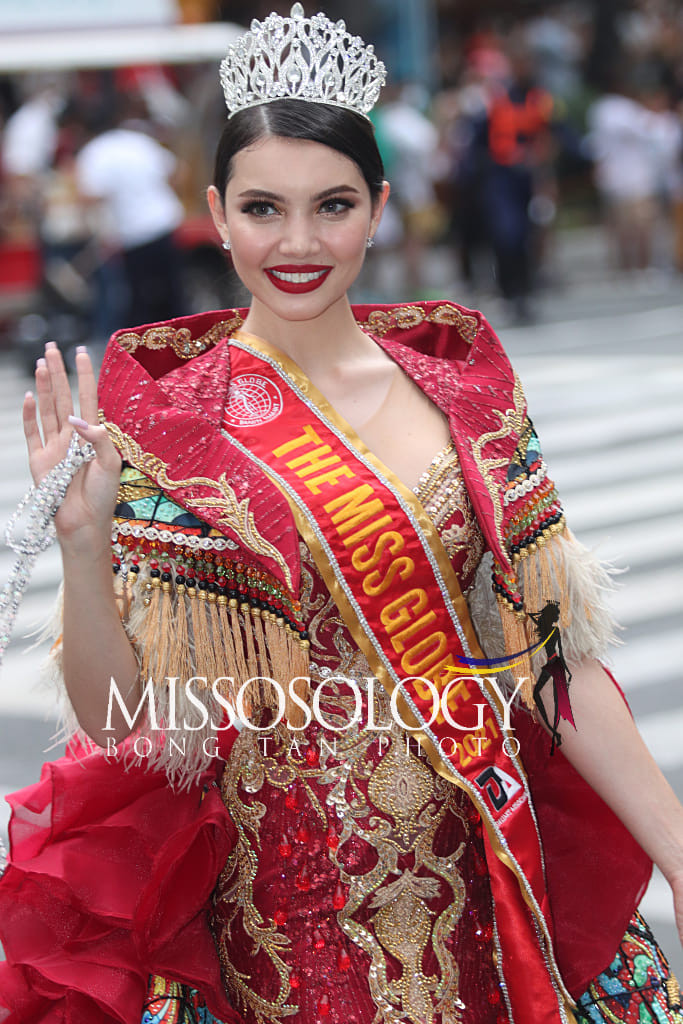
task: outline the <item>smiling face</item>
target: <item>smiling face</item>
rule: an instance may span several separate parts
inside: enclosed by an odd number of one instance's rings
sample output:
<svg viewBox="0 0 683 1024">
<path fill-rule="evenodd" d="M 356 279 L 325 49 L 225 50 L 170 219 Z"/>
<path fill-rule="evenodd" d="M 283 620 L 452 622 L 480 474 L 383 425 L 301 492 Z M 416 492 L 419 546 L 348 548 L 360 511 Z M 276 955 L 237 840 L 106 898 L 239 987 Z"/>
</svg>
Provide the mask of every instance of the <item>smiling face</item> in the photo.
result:
<svg viewBox="0 0 683 1024">
<path fill-rule="evenodd" d="M 326 145 L 311 141 L 267 136 L 233 156 L 231 175 L 223 198 L 215 188 L 209 189 L 209 201 L 216 226 L 223 239 L 229 238 L 235 270 L 253 298 L 252 312 L 263 311 L 289 322 L 316 319 L 341 304 L 347 305 L 346 293 L 362 267 L 368 236 L 375 232 L 389 189 L 374 203 L 362 173 L 354 161 Z"/>
</svg>

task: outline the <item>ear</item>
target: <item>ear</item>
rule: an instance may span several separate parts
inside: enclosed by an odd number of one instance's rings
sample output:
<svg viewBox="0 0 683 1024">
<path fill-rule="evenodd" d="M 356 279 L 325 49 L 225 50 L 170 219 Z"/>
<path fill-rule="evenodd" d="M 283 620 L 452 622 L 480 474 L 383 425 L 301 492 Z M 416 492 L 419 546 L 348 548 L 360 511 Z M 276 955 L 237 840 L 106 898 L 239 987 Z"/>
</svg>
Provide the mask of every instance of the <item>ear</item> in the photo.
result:
<svg viewBox="0 0 683 1024">
<path fill-rule="evenodd" d="M 375 201 L 373 208 L 373 213 L 371 218 L 369 235 L 372 237 L 376 231 L 391 190 L 389 182 L 384 180 L 381 193 Z"/>
<path fill-rule="evenodd" d="M 212 185 L 207 189 L 207 199 L 213 221 L 217 231 L 223 241 L 227 240 L 229 236 L 227 225 L 225 219 L 225 214 L 223 200 L 217 188 Z"/>
</svg>

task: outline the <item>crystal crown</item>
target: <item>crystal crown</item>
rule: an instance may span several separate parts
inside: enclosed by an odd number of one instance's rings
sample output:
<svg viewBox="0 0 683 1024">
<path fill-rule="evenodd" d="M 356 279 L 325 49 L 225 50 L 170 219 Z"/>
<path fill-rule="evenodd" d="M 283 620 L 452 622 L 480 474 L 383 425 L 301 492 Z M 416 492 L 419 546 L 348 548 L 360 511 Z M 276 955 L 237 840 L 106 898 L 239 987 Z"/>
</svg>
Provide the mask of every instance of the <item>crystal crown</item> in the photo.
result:
<svg viewBox="0 0 683 1024">
<path fill-rule="evenodd" d="M 220 77 L 230 118 L 240 110 L 283 98 L 317 102 L 343 107 L 366 116 L 376 102 L 386 78 L 385 64 L 375 56 L 373 45 L 366 46 L 360 37 L 350 35 L 343 20 L 334 23 L 322 12 L 305 19 L 301 3 L 295 3 L 288 18 L 272 13 L 262 23 L 254 18 L 248 32 L 233 43 L 220 66 Z"/>
</svg>

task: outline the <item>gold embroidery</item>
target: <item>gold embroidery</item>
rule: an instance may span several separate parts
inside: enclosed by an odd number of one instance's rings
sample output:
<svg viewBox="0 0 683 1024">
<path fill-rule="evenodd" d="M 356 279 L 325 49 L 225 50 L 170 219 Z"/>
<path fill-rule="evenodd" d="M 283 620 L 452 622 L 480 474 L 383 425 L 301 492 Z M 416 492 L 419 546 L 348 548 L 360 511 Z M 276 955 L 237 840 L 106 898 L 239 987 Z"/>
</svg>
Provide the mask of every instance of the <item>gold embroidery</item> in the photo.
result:
<svg viewBox="0 0 683 1024">
<path fill-rule="evenodd" d="M 238 842 L 222 874 L 215 897 L 219 910 L 216 937 L 228 990 L 241 1008 L 250 1010 L 260 1022 L 273 1024 L 298 1011 L 286 980 L 288 937 L 266 922 L 258 908 L 257 865 L 263 841 L 261 833 L 267 807 L 276 806 L 266 787 L 285 791 L 295 779 L 323 835 L 332 823 L 339 836 L 339 845 L 326 851 L 348 891 L 345 906 L 335 914 L 343 933 L 371 959 L 367 982 L 378 1012 L 376 1020 L 391 1024 L 406 1021 L 421 1024 L 440 1013 L 444 1024 L 459 1022 L 458 966 L 446 943 L 463 912 L 466 891 L 458 866 L 470 829 L 460 804 L 467 799 L 432 771 L 422 752 L 407 751 L 405 735 L 395 722 L 382 737 L 383 756 L 377 762 L 378 736 L 358 723 L 335 735 L 334 754 L 325 749 L 317 766 L 309 766 L 280 727 L 269 734 L 268 757 L 261 751 L 262 738 L 244 729 L 236 740 L 223 776 L 222 795 L 238 833 Z M 243 956 L 266 955 L 281 982 L 269 1000 L 232 959 L 238 949 Z M 335 726 L 349 725 L 355 701 L 329 676 L 321 703 L 325 719 Z M 448 813 L 456 819 L 460 843 L 446 856 L 435 853 L 435 838 Z M 362 872 L 344 850 L 349 840 L 371 847 L 373 866 Z M 376 722 L 391 722 L 388 695 L 375 691 Z M 431 944 L 440 968 L 433 976 L 423 971 L 423 954 Z M 437 916 L 431 902 L 444 893 L 446 908 Z M 388 956 L 396 959 L 401 969 L 399 977 L 390 977 Z M 244 948 L 244 933 L 254 945 Z M 236 931 L 242 914 L 243 934 Z"/>
<path fill-rule="evenodd" d="M 130 462 L 147 475 L 153 477 L 163 490 L 172 491 L 180 487 L 203 486 L 219 493 L 219 497 L 186 498 L 186 503 L 200 515 L 203 510 L 216 508 L 222 511 L 216 523 L 221 527 L 232 530 L 249 550 L 273 560 L 282 570 L 288 586 L 292 590 L 292 581 L 290 569 L 280 551 L 262 536 L 256 527 L 253 514 L 249 508 L 249 498 L 238 500 L 234 490 L 229 483 L 225 472 L 216 480 L 209 477 L 196 477 L 180 480 L 173 480 L 167 475 L 168 464 L 153 454 L 144 451 L 137 441 L 123 431 L 115 424 L 100 417 L 122 458 Z"/>
<path fill-rule="evenodd" d="M 458 553 L 464 555 L 463 577 L 469 579 L 474 573 L 485 550 L 485 543 L 462 477 L 456 448 L 452 439 L 435 457 L 430 466 L 422 475 L 415 492 L 430 518 L 439 531 L 442 543 L 452 561 Z M 455 522 L 445 526 L 457 510 L 462 516 L 462 523 Z"/>
<path fill-rule="evenodd" d="M 391 310 L 373 310 L 364 322 L 359 321 L 359 325 L 362 329 L 382 337 L 395 328 L 406 330 L 419 325 L 425 321 L 457 327 L 464 340 L 470 344 L 475 340 L 479 327 L 477 317 L 465 314 L 454 306 L 446 303 L 437 307 L 428 314 L 419 306 L 408 305 Z"/>
<path fill-rule="evenodd" d="M 482 451 L 490 443 L 508 436 L 512 433 L 520 434 L 524 423 L 526 403 L 520 379 L 515 372 L 513 392 L 514 407 L 503 412 L 498 409 L 491 410 L 498 418 L 501 424 L 498 429 L 484 433 L 472 442 L 472 450 L 475 461 L 488 490 L 494 509 L 494 521 L 496 532 L 501 548 L 505 551 L 505 542 L 502 531 L 503 515 L 503 506 L 498 485 L 493 475 L 493 471 L 509 464 L 509 457 L 484 457 Z"/>
<path fill-rule="evenodd" d="M 224 338 L 228 337 L 243 324 L 243 318 L 236 312 L 230 319 L 214 324 L 204 335 L 193 339 L 190 329 L 186 327 L 175 328 L 167 324 L 149 328 L 141 334 L 131 331 L 119 336 L 118 343 L 126 352 L 133 353 L 140 346 L 153 350 L 158 350 L 169 347 L 182 359 L 190 359 L 199 355 Z"/>
</svg>

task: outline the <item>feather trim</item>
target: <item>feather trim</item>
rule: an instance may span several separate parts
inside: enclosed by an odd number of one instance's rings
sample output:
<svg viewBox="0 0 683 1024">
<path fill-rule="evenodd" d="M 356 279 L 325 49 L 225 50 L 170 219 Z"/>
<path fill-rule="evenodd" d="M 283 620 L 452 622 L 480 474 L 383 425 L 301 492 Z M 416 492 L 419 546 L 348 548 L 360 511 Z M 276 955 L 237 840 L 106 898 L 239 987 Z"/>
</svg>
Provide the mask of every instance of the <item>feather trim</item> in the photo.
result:
<svg viewBox="0 0 683 1024">
<path fill-rule="evenodd" d="M 553 534 L 517 563 L 517 583 L 526 611 L 539 612 L 547 601 L 556 601 L 559 606 L 563 653 L 569 665 L 576 664 L 587 658 L 605 660 L 609 645 L 620 642 L 617 635 L 619 628 L 609 606 L 609 594 L 615 590 L 614 576 L 622 571 L 598 559 L 597 555 L 578 541 L 567 528 L 560 533 Z M 496 597 L 491 587 L 492 555 L 486 554 L 480 563 L 473 588 L 467 597 L 470 613 L 485 656 L 492 659 L 509 656 L 533 644 L 537 638 L 534 623 L 515 614 L 507 604 Z M 497 678 L 502 690 L 512 694 L 519 676 L 529 674 L 522 666 L 502 671 Z M 546 660 L 542 649 L 530 659 L 530 673 L 533 684 Z M 531 696 L 529 688 L 525 687 L 524 699 L 527 703 Z"/>
</svg>

